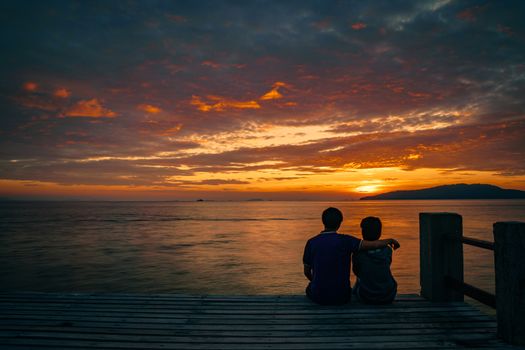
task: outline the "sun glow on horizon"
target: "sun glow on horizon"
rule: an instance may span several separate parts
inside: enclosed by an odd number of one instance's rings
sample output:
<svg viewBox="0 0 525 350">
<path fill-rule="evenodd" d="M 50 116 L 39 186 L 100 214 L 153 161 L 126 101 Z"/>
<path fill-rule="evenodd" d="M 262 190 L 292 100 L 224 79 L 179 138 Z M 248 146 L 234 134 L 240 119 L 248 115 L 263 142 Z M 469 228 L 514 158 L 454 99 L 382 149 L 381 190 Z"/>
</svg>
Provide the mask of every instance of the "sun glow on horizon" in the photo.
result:
<svg viewBox="0 0 525 350">
<path fill-rule="evenodd" d="M 381 185 L 363 185 L 355 188 L 355 191 L 359 193 L 373 193 L 379 191 Z"/>
</svg>

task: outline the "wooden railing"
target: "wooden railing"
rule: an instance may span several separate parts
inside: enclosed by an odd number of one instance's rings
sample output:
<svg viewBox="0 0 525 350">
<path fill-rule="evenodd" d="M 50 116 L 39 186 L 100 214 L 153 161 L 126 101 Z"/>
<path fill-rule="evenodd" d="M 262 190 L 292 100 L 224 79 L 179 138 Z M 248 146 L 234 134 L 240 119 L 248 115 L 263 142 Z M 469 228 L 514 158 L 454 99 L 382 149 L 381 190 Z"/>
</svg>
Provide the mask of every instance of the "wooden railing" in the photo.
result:
<svg viewBox="0 0 525 350">
<path fill-rule="evenodd" d="M 496 309 L 498 328 L 498 336 L 509 343 L 517 345 L 525 345 L 525 222 L 498 222 L 493 225 L 494 242 L 490 242 L 463 236 L 462 217 L 454 213 L 419 213 L 420 231 L 420 275 L 421 295 L 432 301 L 463 301 L 466 295 Z M 473 246 L 494 251 L 496 295 L 492 294 L 464 282 L 463 243 Z"/>
<path fill-rule="evenodd" d="M 465 282 L 446 275 L 444 278 L 445 287 L 451 288 L 484 304 L 493 308 L 496 308 L 496 299 L 495 295 L 478 288 Z M 462 236 L 459 239 L 461 243 L 473 246 L 480 248 L 494 251 L 494 243 L 487 241 L 469 237 Z M 458 237 L 446 235 L 445 238 L 454 241 L 448 244 L 457 244 L 457 240 L 455 243 L 454 240 Z"/>
</svg>

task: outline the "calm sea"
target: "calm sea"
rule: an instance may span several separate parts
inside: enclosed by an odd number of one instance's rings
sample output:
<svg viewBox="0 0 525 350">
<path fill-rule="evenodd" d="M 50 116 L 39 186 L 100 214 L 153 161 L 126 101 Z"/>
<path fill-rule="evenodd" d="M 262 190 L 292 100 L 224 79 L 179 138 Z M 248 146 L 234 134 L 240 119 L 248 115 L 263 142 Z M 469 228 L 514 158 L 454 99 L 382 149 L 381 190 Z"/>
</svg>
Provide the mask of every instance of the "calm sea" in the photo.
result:
<svg viewBox="0 0 525 350">
<path fill-rule="evenodd" d="M 339 207 L 346 218 L 340 231 L 359 236 L 359 221 L 367 215 L 379 216 L 384 223 L 383 237 L 396 237 L 403 246 L 394 253 L 392 269 L 401 293 L 415 293 L 419 291 L 419 261 L 418 212 L 455 212 L 463 215 L 465 235 L 492 241 L 492 224 L 497 221 L 517 220 L 525 222 L 525 200 L 501 200 L 441 201 L 276 202 L 0 202 L 0 291 L 51 291 L 144 292 L 214 294 L 302 294 L 307 283 L 302 273 L 302 255 L 305 241 L 322 229 L 320 218 L 322 210 L 329 206 Z M 465 246 L 465 281 L 490 291 L 494 290 L 493 252 Z"/>
</svg>

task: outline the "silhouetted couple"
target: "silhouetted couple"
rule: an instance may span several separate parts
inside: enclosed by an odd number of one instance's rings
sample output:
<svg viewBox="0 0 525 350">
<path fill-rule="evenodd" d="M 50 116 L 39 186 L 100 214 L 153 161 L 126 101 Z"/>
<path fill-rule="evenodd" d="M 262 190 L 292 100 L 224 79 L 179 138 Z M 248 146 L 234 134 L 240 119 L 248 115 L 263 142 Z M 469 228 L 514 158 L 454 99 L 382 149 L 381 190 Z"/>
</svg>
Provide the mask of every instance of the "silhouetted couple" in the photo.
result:
<svg viewBox="0 0 525 350">
<path fill-rule="evenodd" d="M 343 215 L 339 209 L 331 207 L 325 210 L 322 215 L 324 230 L 307 241 L 303 255 L 304 273 L 310 282 L 306 290 L 308 297 L 315 302 L 321 304 L 343 304 L 351 301 L 352 293 L 350 281 L 350 275 L 351 261 L 353 261 L 353 270 L 357 277 L 354 293 L 363 302 L 373 304 L 385 304 L 393 301 L 397 292 L 397 284 L 391 273 L 392 250 L 401 247 L 395 239 L 379 239 L 381 235 L 381 221 L 375 217 L 368 217 L 362 220 L 361 225 L 363 239 L 359 239 L 349 235 L 337 233 L 343 220 Z"/>
</svg>

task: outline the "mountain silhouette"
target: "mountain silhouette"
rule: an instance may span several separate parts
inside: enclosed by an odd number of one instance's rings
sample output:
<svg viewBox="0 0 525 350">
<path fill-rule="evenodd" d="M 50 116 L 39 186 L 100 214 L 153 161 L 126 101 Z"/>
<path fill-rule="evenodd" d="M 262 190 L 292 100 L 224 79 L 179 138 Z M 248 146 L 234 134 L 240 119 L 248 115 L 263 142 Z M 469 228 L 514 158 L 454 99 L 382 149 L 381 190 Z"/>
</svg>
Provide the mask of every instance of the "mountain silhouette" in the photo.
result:
<svg viewBox="0 0 525 350">
<path fill-rule="evenodd" d="M 386 200 L 434 199 L 514 199 L 521 198 L 525 199 L 525 191 L 510 189 L 504 189 L 493 185 L 485 184 L 452 184 L 417 190 L 394 191 L 372 196 L 361 197 L 360 200 Z"/>
</svg>

